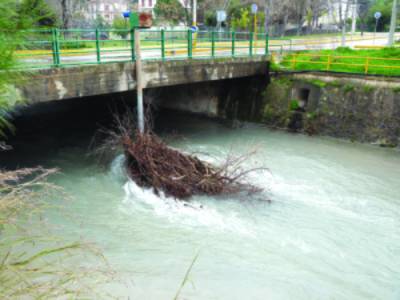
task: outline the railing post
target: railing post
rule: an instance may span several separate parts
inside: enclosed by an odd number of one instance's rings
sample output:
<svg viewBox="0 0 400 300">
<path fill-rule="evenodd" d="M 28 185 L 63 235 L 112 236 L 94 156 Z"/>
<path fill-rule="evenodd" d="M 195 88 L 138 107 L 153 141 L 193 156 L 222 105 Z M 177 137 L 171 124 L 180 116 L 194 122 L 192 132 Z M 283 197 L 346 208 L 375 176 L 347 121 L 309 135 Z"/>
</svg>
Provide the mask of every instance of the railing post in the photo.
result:
<svg viewBox="0 0 400 300">
<path fill-rule="evenodd" d="M 211 55 L 213 59 L 215 56 L 215 31 L 212 31 L 211 34 Z"/>
<path fill-rule="evenodd" d="M 59 35 L 59 31 L 56 27 L 54 35 L 55 41 L 55 65 L 58 67 L 60 64 L 60 50 Z"/>
<path fill-rule="evenodd" d="M 296 66 L 297 53 L 296 55 L 296 52 L 293 56 L 292 65 L 292 69 L 295 70 Z"/>
<path fill-rule="evenodd" d="M 234 30 L 232 33 L 232 43 L 231 56 L 234 57 L 235 55 L 235 50 L 236 34 Z"/>
<path fill-rule="evenodd" d="M 161 54 L 162 60 L 165 60 L 165 33 L 164 29 L 161 29 Z"/>
<path fill-rule="evenodd" d="M 56 39 L 56 35 L 54 27 L 51 31 L 52 35 L 52 51 L 53 61 L 53 65 L 56 66 L 57 64 L 57 56 L 56 51 L 57 53 Z"/>
<path fill-rule="evenodd" d="M 100 37 L 99 30 L 97 27 L 95 31 L 96 43 L 96 51 L 97 63 L 100 63 L 101 61 L 100 45 L 99 41 Z"/>
<path fill-rule="evenodd" d="M 131 36 L 130 40 L 131 52 L 131 60 L 134 61 L 135 61 L 135 30 L 133 27 L 130 31 L 130 36 Z"/>
<path fill-rule="evenodd" d="M 369 57 L 366 58 L 365 69 L 365 74 L 368 74 L 369 69 L 369 65 L 370 59 Z"/>
<path fill-rule="evenodd" d="M 332 56 L 330 55 L 328 56 L 327 71 L 329 71 L 331 66 L 332 60 Z"/>
<path fill-rule="evenodd" d="M 253 56 L 253 46 L 254 34 L 252 31 L 250 34 L 249 49 L 249 55 L 252 56 Z"/>
<path fill-rule="evenodd" d="M 190 30 L 188 30 L 187 34 L 187 38 L 188 58 L 191 59 L 192 59 L 192 31 Z"/>
<path fill-rule="evenodd" d="M 269 54 L 269 35 L 270 34 L 266 33 L 265 46 L 265 56 L 268 56 Z"/>
</svg>

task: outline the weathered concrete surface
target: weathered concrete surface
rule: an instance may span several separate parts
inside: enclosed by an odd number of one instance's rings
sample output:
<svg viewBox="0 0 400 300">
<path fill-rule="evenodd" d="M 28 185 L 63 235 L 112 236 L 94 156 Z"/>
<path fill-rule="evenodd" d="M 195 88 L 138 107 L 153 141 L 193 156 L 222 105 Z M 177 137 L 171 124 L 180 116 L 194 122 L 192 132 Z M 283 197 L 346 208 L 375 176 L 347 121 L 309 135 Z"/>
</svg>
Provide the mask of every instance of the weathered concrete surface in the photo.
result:
<svg viewBox="0 0 400 300">
<path fill-rule="evenodd" d="M 305 74 L 282 75 L 275 77 L 267 88 L 265 95 L 263 107 L 263 122 L 272 126 L 303 131 L 313 134 L 325 135 L 392 147 L 400 145 L 400 78 L 376 77 L 368 77 L 355 75 L 339 74 L 303 73 Z"/>
<path fill-rule="evenodd" d="M 134 63 L 112 63 L 114 64 L 92 65 L 64 68 L 40 70 L 29 73 L 28 79 L 17 87 L 29 103 L 34 103 L 107 94 L 134 90 L 136 85 Z M 144 62 L 143 67 L 146 87 L 151 88 L 209 81 L 248 77 L 259 75 L 266 75 L 268 71 L 268 62 L 266 57 L 255 57 L 251 58 L 232 58 L 208 60 L 156 61 Z"/>
<path fill-rule="evenodd" d="M 262 107 L 263 99 L 262 95 L 269 81 L 269 75 L 261 75 L 248 77 L 193 83 L 182 85 L 170 86 L 148 90 L 147 99 L 154 99 L 154 105 L 164 108 L 207 115 L 213 117 L 219 117 L 232 120 L 255 121 L 260 121 L 262 116 Z"/>
</svg>

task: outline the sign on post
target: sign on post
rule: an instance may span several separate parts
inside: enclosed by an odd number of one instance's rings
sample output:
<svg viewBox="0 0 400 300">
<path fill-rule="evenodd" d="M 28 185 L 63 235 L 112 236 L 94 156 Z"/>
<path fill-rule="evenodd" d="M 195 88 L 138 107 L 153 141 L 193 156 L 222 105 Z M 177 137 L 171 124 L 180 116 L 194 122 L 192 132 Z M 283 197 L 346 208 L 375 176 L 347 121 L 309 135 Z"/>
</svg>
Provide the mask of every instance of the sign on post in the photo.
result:
<svg viewBox="0 0 400 300">
<path fill-rule="evenodd" d="M 258 8 L 257 3 L 256 5 L 255 3 L 251 5 L 251 10 L 252 14 L 256 14 L 258 10 Z"/>
<path fill-rule="evenodd" d="M 382 17 L 382 13 L 378 11 L 377 13 L 376 11 L 374 15 L 375 19 L 380 19 Z"/>
<path fill-rule="evenodd" d="M 227 18 L 227 16 L 226 11 L 222 10 L 218 10 L 217 13 L 217 22 L 220 23 L 225 22 Z"/>
</svg>

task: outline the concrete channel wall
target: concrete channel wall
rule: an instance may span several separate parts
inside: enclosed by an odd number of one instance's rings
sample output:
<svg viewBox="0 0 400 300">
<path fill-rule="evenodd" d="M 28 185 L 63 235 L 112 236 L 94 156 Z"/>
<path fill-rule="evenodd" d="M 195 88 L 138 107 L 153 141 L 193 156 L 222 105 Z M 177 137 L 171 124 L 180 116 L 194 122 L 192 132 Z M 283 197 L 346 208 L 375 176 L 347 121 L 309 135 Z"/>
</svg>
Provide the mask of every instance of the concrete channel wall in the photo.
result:
<svg viewBox="0 0 400 300">
<path fill-rule="evenodd" d="M 283 74 L 277 74 L 271 78 L 271 82 L 264 93 L 262 122 L 271 126 L 281 128 L 288 128 L 289 130 L 336 137 L 367 143 L 377 144 L 382 146 L 395 147 L 400 145 L 400 78 L 367 76 L 346 74 L 324 73 L 311 73 Z"/>
</svg>

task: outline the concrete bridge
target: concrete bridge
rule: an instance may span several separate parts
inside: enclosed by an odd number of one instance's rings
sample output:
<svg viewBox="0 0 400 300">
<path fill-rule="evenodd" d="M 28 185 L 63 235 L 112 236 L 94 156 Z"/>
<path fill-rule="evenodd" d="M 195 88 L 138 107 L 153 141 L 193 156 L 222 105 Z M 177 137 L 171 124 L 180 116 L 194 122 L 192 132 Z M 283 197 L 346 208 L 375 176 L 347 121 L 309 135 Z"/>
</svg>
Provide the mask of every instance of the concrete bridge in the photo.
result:
<svg viewBox="0 0 400 300">
<path fill-rule="evenodd" d="M 135 66 L 134 62 L 115 63 L 94 65 L 82 65 L 64 68 L 56 68 L 31 71 L 28 75 L 28 79 L 21 83 L 18 88 L 29 103 L 34 103 L 85 97 L 123 92 L 134 91 L 136 87 Z M 258 76 L 268 77 L 269 59 L 264 56 L 243 58 L 229 58 L 165 61 L 146 61 L 143 65 L 145 88 L 156 88 L 197 83 Z"/>
<path fill-rule="evenodd" d="M 157 104 L 171 108 L 187 110 L 214 115 L 229 111 L 228 107 L 238 110 L 237 100 L 246 99 L 255 93 L 249 90 L 256 85 L 248 85 L 249 81 L 256 79 L 264 83 L 268 81 L 269 69 L 268 34 L 240 33 L 229 33 L 225 36 L 215 32 L 199 32 L 194 42 L 195 35 L 190 31 L 167 31 L 161 30 L 127 31 L 125 40 L 115 39 L 99 40 L 99 30 L 96 28 L 96 41 L 84 39 L 82 30 L 60 30 L 54 29 L 48 32 L 40 32 L 40 40 L 35 40 L 35 35 L 27 42 L 32 44 L 27 53 L 19 53 L 19 59 L 28 71 L 25 81 L 16 87 L 29 104 L 59 100 L 78 99 L 107 95 L 134 92 L 136 88 L 136 51 L 135 42 L 139 41 L 143 62 L 142 70 L 145 93 L 158 92 L 157 97 L 145 97 L 145 101 L 150 99 L 164 102 Z M 51 50 L 36 49 L 37 43 L 48 46 Z M 69 46 L 77 44 L 78 50 L 71 50 Z M 128 95 L 128 99 L 135 99 L 135 95 Z M 265 88 L 264 84 L 259 84 L 260 89 Z M 114 47 L 110 42 L 119 45 Z M 94 45 L 91 49 L 87 44 Z M 221 110 L 221 105 L 227 106 Z M 75 36 L 82 36 L 76 40 Z"/>
</svg>

